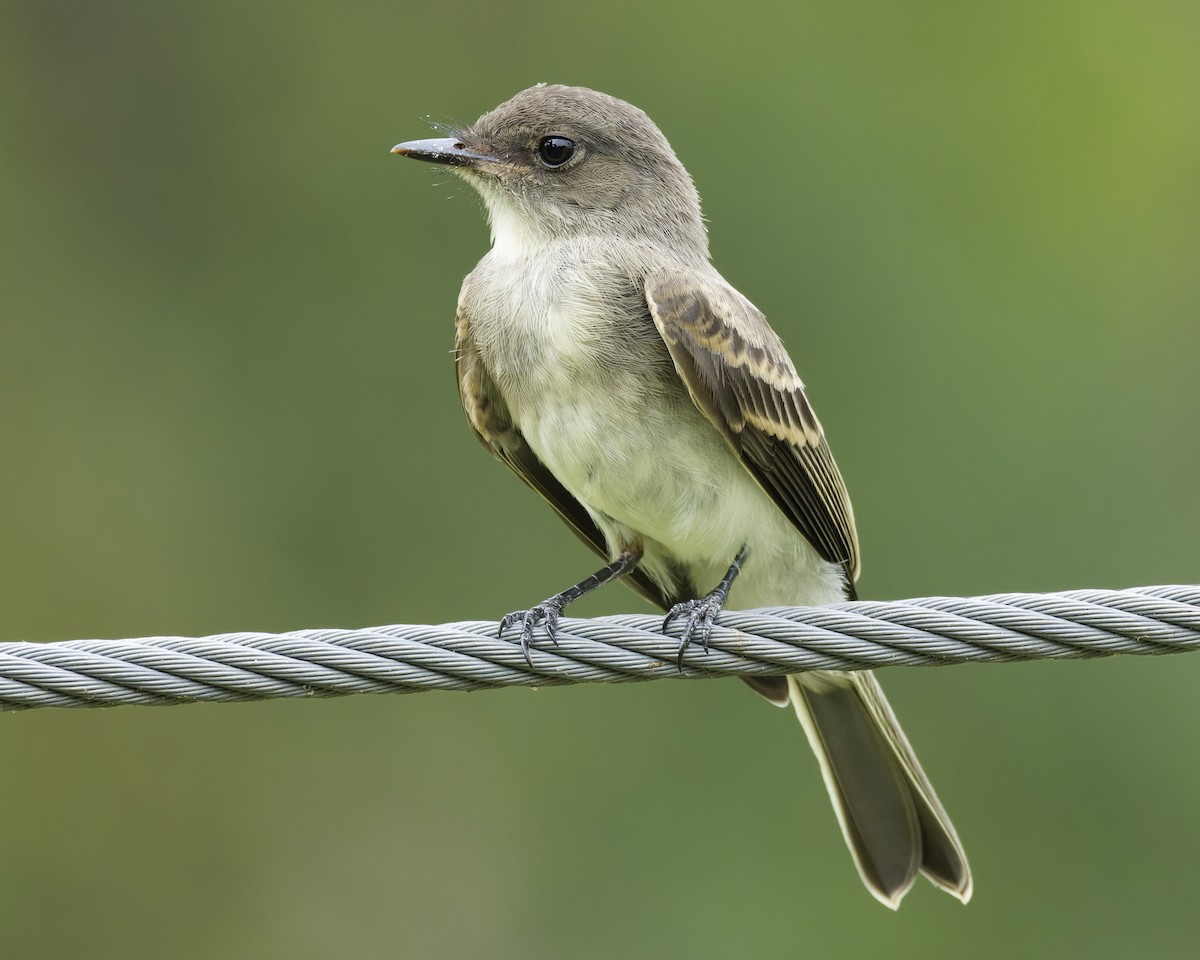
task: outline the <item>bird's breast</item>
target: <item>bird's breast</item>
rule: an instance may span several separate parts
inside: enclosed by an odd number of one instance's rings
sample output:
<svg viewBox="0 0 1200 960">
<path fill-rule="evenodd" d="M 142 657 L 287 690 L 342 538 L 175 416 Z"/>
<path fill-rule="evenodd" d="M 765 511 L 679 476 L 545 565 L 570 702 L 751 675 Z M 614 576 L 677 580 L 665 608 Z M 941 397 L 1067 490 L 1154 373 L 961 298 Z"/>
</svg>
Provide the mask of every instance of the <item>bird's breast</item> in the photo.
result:
<svg viewBox="0 0 1200 960">
<path fill-rule="evenodd" d="M 487 368 L 515 414 L 536 417 L 544 406 L 557 404 L 573 395 L 625 391 L 655 368 L 664 374 L 671 365 L 666 350 L 653 325 L 639 283 L 618 271 L 570 259 L 547 257 L 528 257 L 510 261 L 488 257 L 468 279 L 465 294 L 470 298 L 472 335 Z"/>
<path fill-rule="evenodd" d="M 477 337 L 485 363 L 504 396 L 519 430 L 536 454 L 568 490 L 598 518 L 611 518 L 639 536 L 677 545 L 683 552 L 725 554 L 731 537 L 718 530 L 721 504 L 744 487 L 749 497 L 762 497 L 715 429 L 693 404 L 651 319 L 641 293 L 615 279 L 607 283 L 593 275 L 577 283 L 566 272 L 548 284 L 546 275 L 527 275 L 509 286 L 503 310 L 489 318 L 495 329 Z"/>
</svg>

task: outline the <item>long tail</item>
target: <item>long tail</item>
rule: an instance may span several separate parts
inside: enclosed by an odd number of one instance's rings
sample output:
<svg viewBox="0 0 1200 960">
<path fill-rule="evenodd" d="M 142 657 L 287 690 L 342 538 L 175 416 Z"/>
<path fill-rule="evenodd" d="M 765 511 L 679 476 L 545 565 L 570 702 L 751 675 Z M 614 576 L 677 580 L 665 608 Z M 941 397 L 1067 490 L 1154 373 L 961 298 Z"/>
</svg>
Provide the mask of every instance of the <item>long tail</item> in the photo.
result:
<svg viewBox="0 0 1200 960">
<path fill-rule="evenodd" d="M 972 893 L 971 872 L 959 839 L 876 680 L 870 673 L 815 672 L 787 678 L 788 696 L 817 757 L 842 831 L 863 881 L 876 898 L 895 910 L 919 873 L 925 874 L 934 884 L 966 904 Z"/>
</svg>

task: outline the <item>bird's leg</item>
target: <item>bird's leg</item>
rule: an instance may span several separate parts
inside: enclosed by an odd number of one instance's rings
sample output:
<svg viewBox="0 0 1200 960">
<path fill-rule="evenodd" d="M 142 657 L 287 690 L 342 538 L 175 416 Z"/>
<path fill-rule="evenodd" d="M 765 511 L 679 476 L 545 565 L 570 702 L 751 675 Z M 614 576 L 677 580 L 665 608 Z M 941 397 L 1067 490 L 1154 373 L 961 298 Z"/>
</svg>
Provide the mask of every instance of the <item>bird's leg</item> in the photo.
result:
<svg viewBox="0 0 1200 960">
<path fill-rule="evenodd" d="M 707 654 L 708 642 L 716 615 L 721 611 L 728 598 L 732 584 L 740 572 L 748 552 L 747 546 L 743 545 L 736 555 L 727 572 L 718 585 L 704 597 L 675 604 L 667 614 L 662 626 L 664 633 L 672 621 L 678 617 L 686 617 L 677 659 L 678 669 L 682 671 L 684 654 L 691 642 L 699 640 Z"/>
<path fill-rule="evenodd" d="M 639 548 L 624 550 L 616 559 L 587 578 L 527 610 L 515 611 L 504 616 L 500 622 L 498 636 L 502 636 L 505 630 L 511 625 L 520 624 L 520 643 L 526 661 L 531 664 L 530 649 L 534 629 L 539 622 L 544 622 L 547 634 L 557 644 L 554 634 L 557 622 L 566 605 L 599 587 L 631 571 L 642 558 L 643 551 Z"/>
</svg>

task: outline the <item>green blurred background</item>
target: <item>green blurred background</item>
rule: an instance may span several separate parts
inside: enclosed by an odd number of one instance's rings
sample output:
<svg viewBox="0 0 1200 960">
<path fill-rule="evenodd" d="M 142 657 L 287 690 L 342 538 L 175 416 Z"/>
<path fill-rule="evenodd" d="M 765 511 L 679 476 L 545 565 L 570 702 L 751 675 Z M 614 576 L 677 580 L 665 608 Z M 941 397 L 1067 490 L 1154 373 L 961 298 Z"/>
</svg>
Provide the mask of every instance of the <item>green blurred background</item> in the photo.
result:
<svg viewBox="0 0 1200 960">
<path fill-rule="evenodd" d="M 718 268 L 772 317 L 804 375 L 854 496 L 866 560 L 862 594 L 872 598 L 1197 582 L 1200 377 L 1200 8 L 1194 3 L 695 3 L 92 3 L 8 2 L 0 16 L 0 444 L 0 639 L 48 640 L 490 618 L 539 599 L 595 565 L 553 514 L 477 447 L 459 412 L 449 357 L 457 284 L 488 246 L 478 202 L 446 172 L 389 157 L 393 142 L 428 135 L 427 119 L 467 121 L 534 81 L 588 84 L 638 103 L 658 121 L 702 190 Z M 1195 955 L 1200 657 L 890 672 L 886 686 L 973 856 L 977 899 L 965 909 L 923 883 L 894 916 L 860 888 L 797 724 L 728 681 L 94 712 L 38 711 L 0 717 L 0 942 L 8 957 L 860 957 L 1179 957 Z M 631 592 L 612 588 L 578 605 L 580 615 L 646 609 Z"/>
</svg>

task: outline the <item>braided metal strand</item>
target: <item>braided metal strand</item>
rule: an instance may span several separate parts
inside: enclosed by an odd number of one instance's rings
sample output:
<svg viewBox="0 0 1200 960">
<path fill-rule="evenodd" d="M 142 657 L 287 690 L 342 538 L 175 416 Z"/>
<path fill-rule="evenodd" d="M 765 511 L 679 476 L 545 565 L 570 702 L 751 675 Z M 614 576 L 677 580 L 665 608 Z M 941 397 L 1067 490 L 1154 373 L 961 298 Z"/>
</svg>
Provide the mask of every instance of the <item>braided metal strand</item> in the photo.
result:
<svg viewBox="0 0 1200 960">
<path fill-rule="evenodd" d="M 720 676 L 798 673 L 814 669 L 856 670 L 884 666 L 1088 658 L 1118 654 L 1163 654 L 1200 648 L 1200 586 L 1185 585 L 1038 594 L 1005 594 L 973 598 L 929 598 L 889 602 L 862 601 L 825 607 L 726 611 L 718 617 L 707 654 L 695 645 L 686 652 L 682 672 L 675 667 L 679 627 L 663 635 L 660 616 L 634 615 L 560 621 L 556 645 L 536 640 L 530 667 L 511 639 L 498 639 L 496 622 L 465 622 L 436 625 L 397 625 L 357 630 L 313 629 L 280 634 L 234 633 L 198 638 L 168 637 L 40 643 L 0 643 L 0 709 L 163 704 L 406 692 Z"/>
</svg>

